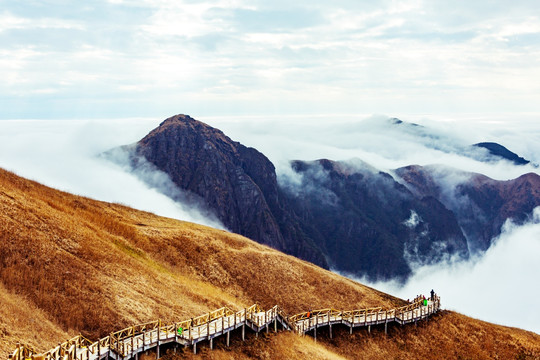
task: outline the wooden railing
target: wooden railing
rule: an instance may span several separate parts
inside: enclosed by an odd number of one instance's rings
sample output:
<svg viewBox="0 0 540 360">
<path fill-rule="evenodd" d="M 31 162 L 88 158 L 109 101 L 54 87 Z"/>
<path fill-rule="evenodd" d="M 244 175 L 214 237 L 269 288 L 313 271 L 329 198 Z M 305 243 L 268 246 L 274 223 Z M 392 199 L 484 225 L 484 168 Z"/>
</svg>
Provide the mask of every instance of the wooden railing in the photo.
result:
<svg viewBox="0 0 540 360">
<path fill-rule="evenodd" d="M 337 310 L 331 308 L 307 311 L 290 317 L 277 305 L 266 311 L 256 304 L 242 310 L 236 311 L 224 307 L 194 318 L 175 323 L 164 324 L 159 320 L 132 326 L 112 333 L 108 336 L 93 342 L 80 335 L 69 340 L 44 353 L 38 353 L 30 346 L 19 344 L 9 357 L 10 360 L 65 360 L 138 359 L 138 353 L 156 347 L 158 359 L 161 344 L 171 343 L 184 346 L 192 346 L 195 353 L 197 344 L 202 341 L 209 341 L 212 349 L 213 339 L 223 335 L 227 335 L 227 347 L 229 343 L 230 332 L 241 327 L 243 341 L 246 326 L 257 333 L 272 326 L 276 332 L 278 322 L 284 330 L 291 330 L 300 335 L 313 331 L 316 339 L 317 327 L 330 326 L 330 336 L 332 336 L 332 324 L 342 324 L 350 327 L 351 334 L 353 327 L 366 326 L 371 332 L 371 326 L 384 323 L 386 332 L 388 322 L 403 324 L 417 321 L 426 318 L 440 309 L 440 298 L 435 295 L 432 300 L 426 302 L 420 297 L 415 298 L 412 303 L 398 308 L 384 310 L 380 307 L 354 310 Z"/>
</svg>

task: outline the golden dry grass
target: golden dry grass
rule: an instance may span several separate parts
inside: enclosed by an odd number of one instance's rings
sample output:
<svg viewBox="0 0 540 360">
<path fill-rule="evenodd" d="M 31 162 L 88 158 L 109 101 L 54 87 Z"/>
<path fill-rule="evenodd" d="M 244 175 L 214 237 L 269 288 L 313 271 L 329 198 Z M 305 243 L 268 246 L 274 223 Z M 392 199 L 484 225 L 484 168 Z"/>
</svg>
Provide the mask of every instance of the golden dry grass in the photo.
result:
<svg viewBox="0 0 540 360">
<path fill-rule="evenodd" d="M 412 325 L 401 326 L 396 324 L 389 326 L 388 336 L 384 332 L 384 326 L 375 327 L 370 335 L 366 330 L 356 330 L 350 336 L 348 328 L 338 327 L 334 330 L 335 335 L 333 339 L 322 336 L 318 338 L 328 349 L 335 353 L 351 359 L 433 359 L 540 359 L 540 336 L 536 334 L 522 330 L 500 326 L 470 318 L 460 314 L 448 311 L 443 311 L 433 316 L 428 322 L 423 321 L 419 322 L 418 326 Z"/>
<path fill-rule="evenodd" d="M 0 356 L 6 357 L 8 353 L 13 351 L 13 344 L 22 340 L 27 344 L 33 347 L 42 347 L 51 348 L 58 344 L 58 342 L 68 338 L 72 335 L 60 330 L 58 326 L 50 321 L 45 313 L 23 297 L 8 292 L 2 284 L 0 284 Z"/>
<path fill-rule="evenodd" d="M 263 333 L 257 338 L 251 337 L 242 342 L 239 338 L 232 341 L 229 349 L 223 342 L 217 343 L 215 349 L 211 350 L 207 347 L 199 350 L 197 355 L 193 355 L 191 349 L 185 349 L 180 353 L 175 356 L 170 350 L 163 360 L 192 359 L 236 360 L 253 359 L 269 360 L 278 359 L 302 360 L 306 359 L 315 360 L 342 360 L 347 358 L 330 351 L 324 344 L 315 342 L 311 337 L 301 337 L 289 332 L 283 332 L 277 334 L 271 333 L 267 335 Z M 155 360 L 155 356 L 142 360 Z"/>
<path fill-rule="evenodd" d="M 0 169 L 0 356 L 6 356 L 18 340 L 29 343 L 39 350 L 45 350 L 79 332 L 93 339 L 132 324 L 154 320 L 178 321 L 224 306 L 239 309 L 257 302 L 266 308 L 279 303 L 290 315 L 311 308 L 327 308 L 350 309 L 376 306 L 391 307 L 402 305 L 402 301 L 251 241 L 238 235 L 198 225 L 165 218 L 119 205 L 100 202 L 54 190 Z M 493 358 L 496 353 L 512 356 L 537 356 L 540 345 L 540 335 L 481 322 L 450 312 L 418 330 L 391 329 L 391 337 L 377 336 L 365 337 L 365 331 L 355 332 L 352 337 L 337 330 L 336 340 L 320 340 L 316 345 L 310 338 L 299 338 L 289 333 L 282 333 L 225 349 L 203 353 L 202 358 L 360 358 L 367 354 L 375 358 L 434 358 L 430 354 L 460 355 L 470 351 L 477 358 Z M 434 348 L 442 348 L 444 352 L 434 352 Z"/>
</svg>

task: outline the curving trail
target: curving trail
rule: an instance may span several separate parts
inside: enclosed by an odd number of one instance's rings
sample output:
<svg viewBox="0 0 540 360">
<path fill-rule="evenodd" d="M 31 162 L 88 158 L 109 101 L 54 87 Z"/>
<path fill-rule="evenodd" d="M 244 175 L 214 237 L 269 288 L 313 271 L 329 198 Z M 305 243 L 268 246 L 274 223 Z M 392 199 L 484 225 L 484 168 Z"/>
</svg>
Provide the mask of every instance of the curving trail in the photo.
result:
<svg viewBox="0 0 540 360">
<path fill-rule="evenodd" d="M 195 354 L 199 342 L 208 341 L 211 349 L 213 348 L 213 339 L 222 336 L 226 336 L 226 343 L 229 347 L 231 331 L 241 328 L 243 341 L 245 339 L 246 327 L 250 328 L 257 336 L 260 331 L 278 330 L 278 324 L 281 329 L 292 331 L 302 336 L 309 332 L 313 332 L 313 337 L 317 338 L 317 329 L 321 327 L 329 327 L 329 334 L 332 338 L 332 325 L 341 324 L 349 327 L 351 334 L 354 327 L 367 327 L 370 332 L 372 325 L 384 324 L 386 333 L 388 323 L 395 322 L 403 325 L 425 319 L 440 310 L 440 297 L 435 296 L 433 300 L 425 301 L 418 296 L 411 304 L 398 308 L 387 310 L 376 308 L 346 311 L 331 309 L 325 309 L 306 312 L 288 317 L 278 305 L 264 311 L 257 304 L 237 312 L 225 307 L 189 320 L 171 324 L 162 324 L 160 320 L 130 327 L 113 333 L 95 342 L 89 340 L 80 335 L 67 341 L 48 351 L 40 354 L 30 347 L 19 344 L 13 353 L 9 355 L 9 360 L 105 360 L 112 359 L 117 360 L 138 359 L 140 353 L 155 348 L 159 359 L 161 345 L 173 344 L 175 353 L 178 345 L 192 346 Z"/>
</svg>

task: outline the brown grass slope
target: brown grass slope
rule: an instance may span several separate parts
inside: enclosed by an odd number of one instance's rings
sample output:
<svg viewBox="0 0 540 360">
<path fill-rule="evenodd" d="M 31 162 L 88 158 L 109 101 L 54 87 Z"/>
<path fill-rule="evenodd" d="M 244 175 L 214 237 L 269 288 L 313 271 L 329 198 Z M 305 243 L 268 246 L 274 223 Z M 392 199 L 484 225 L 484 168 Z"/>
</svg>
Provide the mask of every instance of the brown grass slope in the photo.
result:
<svg viewBox="0 0 540 360">
<path fill-rule="evenodd" d="M 100 202 L 54 190 L 0 169 L 0 356 L 5 358 L 19 340 L 45 351 L 73 335 L 80 333 L 93 339 L 132 324 L 160 318 L 165 321 L 182 320 L 224 306 L 239 309 L 257 302 L 266 308 L 278 303 L 291 314 L 311 308 L 331 307 L 345 309 L 381 306 L 390 308 L 401 305 L 403 301 L 344 278 L 231 233 L 193 224 L 165 218 L 119 205 Z M 351 336 L 343 329 L 338 329 L 335 340 L 323 339 L 318 343 L 288 333 L 252 338 L 245 343 L 236 342 L 234 347 L 203 353 L 202 358 L 399 358 L 426 358 L 426 349 L 440 349 L 452 357 L 473 353 L 475 358 L 492 358 L 499 353 L 510 356 L 535 357 L 540 353 L 540 336 L 532 333 L 485 323 L 453 313 L 445 313 L 425 326 L 415 329 L 391 327 L 389 338 L 375 332 L 370 336 L 360 329 Z"/>
</svg>

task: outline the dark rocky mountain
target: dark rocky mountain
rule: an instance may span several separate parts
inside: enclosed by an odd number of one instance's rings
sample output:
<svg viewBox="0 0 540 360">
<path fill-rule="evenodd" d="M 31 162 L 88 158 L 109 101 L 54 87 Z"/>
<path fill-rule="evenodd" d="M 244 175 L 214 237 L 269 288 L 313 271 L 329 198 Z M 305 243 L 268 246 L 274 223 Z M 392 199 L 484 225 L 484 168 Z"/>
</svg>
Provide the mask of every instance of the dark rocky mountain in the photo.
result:
<svg viewBox="0 0 540 360">
<path fill-rule="evenodd" d="M 198 195 L 207 207 L 211 209 L 228 229 L 277 249 L 312 262 L 323 267 L 328 267 L 322 252 L 301 233 L 295 216 L 286 209 L 281 200 L 274 166 L 262 153 L 233 141 L 218 130 L 185 115 L 178 115 L 167 119 L 138 143 L 134 151 L 136 155 L 143 157 L 158 169 L 164 171 L 178 187 Z"/>
<path fill-rule="evenodd" d="M 296 182 L 278 183 L 274 166 L 263 154 L 230 139 L 220 131 L 185 115 L 177 115 L 166 120 L 135 145 L 129 148 L 132 167 L 137 168 L 143 159 L 154 167 L 166 173 L 177 187 L 195 195 L 215 214 L 228 229 L 285 252 L 325 267 L 372 279 L 406 278 L 411 273 L 410 262 L 431 263 L 453 255 L 468 257 L 469 251 L 465 234 L 483 239 L 497 233 L 506 218 L 516 216 L 519 220 L 538 203 L 537 191 L 540 187 L 533 175 L 526 181 L 515 181 L 505 185 L 478 175 L 458 189 L 461 199 L 472 199 L 462 207 L 457 207 L 446 197 L 439 180 L 428 168 L 410 167 L 396 170 L 399 182 L 389 174 L 381 172 L 360 161 L 337 162 L 323 159 L 315 161 L 293 161 L 291 165 L 298 178 Z M 515 199 L 514 193 L 522 195 Z"/>
<path fill-rule="evenodd" d="M 473 145 L 473 146 L 487 149 L 489 153 L 493 156 L 511 161 L 512 162 L 517 165 L 525 165 L 531 162 L 519 156 L 515 153 L 509 150 L 505 147 L 497 143 L 491 142 L 482 142 Z"/>
<path fill-rule="evenodd" d="M 361 161 L 337 162 L 324 159 L 310 162 L 296 161 L 292 162 L 293 169 L 302 176 L 302 181 L 295 191 L 287 191 L 295 212 L 303 221 L 303 228 L 325 252 L 333 266 L 339 270 L 355 274 L 374 275 L 380 278 L 405 278 L 410 272 L 409 261 L 423 264 L 439 261 L 448 255 L 468 256 L 467 242 L 453 213 L 432 196 L 416 196 L 404 186 L 395 181 L 389 174 L 377 171 Z"/>
<path fill-rule="evenodd" d="M 439 200 L 457 216 L 458 221 L 468 239 L 470 250 L 475 251 L 484 251 L 490 246 L 493 238 L 501 233 L 502 226 L 507 219 L 512 219 L 515 223 L 520 224 L 527 220 L 534 208 L 540 205 L 540 175 L 529 173 L 512 180 L 504 181 L 497 181 L 480 174 L 466 172 L 442 166 L 423 167 L 419 166 L 408 166 L 395 171 L 408 185 L 409 189 L 419 196 L 431 196 Z"/>
</svg>

